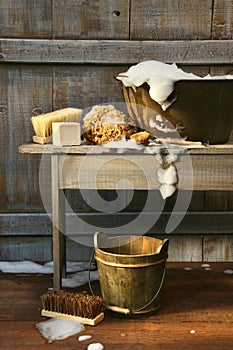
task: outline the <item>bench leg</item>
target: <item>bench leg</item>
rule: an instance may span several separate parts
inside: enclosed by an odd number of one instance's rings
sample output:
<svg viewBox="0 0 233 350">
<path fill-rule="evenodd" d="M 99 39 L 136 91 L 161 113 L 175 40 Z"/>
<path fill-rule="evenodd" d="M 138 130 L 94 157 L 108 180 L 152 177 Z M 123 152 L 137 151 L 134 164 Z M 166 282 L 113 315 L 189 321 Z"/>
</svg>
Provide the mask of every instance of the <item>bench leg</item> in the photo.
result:
<svg viewBox="0 0 233 350">
<path fill-rule="evenodd" d="M 51 165 L 52 177 L 52 214 L 53 236 L 53 245 L 54 283 L 54 289 L 62 289 L 62 277 L 65 277 L 66 273 L 66 238 L 63 232 L 65 232 L 65 210 L 64 195 L 63 190 L 59 189 L 59 156 L 53 154 L 51 161 L 52 161 Z"/>
</svg>

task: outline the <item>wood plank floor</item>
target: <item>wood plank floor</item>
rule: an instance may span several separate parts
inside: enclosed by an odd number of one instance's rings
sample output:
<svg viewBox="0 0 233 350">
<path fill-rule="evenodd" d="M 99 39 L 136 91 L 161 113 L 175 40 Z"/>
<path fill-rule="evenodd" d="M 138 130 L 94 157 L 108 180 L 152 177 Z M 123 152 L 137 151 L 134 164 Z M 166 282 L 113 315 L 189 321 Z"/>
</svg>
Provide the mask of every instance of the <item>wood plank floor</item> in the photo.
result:
<svg viewBox="0 0 233 350">
<path fill-rule="evenodd" d="M 20 275 L 0 273 L 0 349 L 9 350 L 18 349 L 22 350 L 47 349 L 62 349 L 71 350 L 76 349 L 85 350 L 90 343 L 99 342 L 104 345 L 104 349 L 119 350 L 139 350 L 162 349 L 167 350 L 210 349 L 233 350 L 233 274 L 228 274 L 223 271 L 233 268 L 233 263 L 210 263 L 210 269 L 206 269 L 199 263 L 168 263 L 165 283 L 162 293 L 162 307 L 155 315 L 143 318 L 126 319 L 115 315 L 106 314 L 104 321 L 95 327 L 87 326 L 84 332 L 66 339 L 48 344 L 35 327 L 36 322 L 47 319 L 40 316 L 40 295 L 52 286 L 52 275 Z M 91 334 L 93 339 L 83 342 L 79 342 L 77 337 L 82 334 Z M 99 290 L 97 281 L 93 286 L 95 290 Z M 76 290 L 87 290 L 87 285 Z"/>
</svg>

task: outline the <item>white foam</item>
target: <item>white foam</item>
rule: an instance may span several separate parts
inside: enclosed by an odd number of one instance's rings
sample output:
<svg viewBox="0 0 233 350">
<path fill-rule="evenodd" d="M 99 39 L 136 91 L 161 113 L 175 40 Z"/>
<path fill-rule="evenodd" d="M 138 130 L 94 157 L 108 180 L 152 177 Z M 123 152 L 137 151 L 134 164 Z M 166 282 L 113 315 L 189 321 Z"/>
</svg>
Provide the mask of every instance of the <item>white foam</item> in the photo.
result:
<svg viewBox="0 0 233 350">
<path fill-rule="evenodd" d="M 167 169 L 159 168 L 157 173 L 158 177 L 158 181 L 162 184 L 172 185 L 176 184 L 178 180 L 177 175 L 177 171 L 174 165 L 170 165 Z"/>
<path fill-rule="evenodd" d="M 68 272 L 67 278 L 62 278 L 62 286 L 65 287 L 75 288 L 86 284 L 90 281 L 98 280 L 99 278 L 97 270 L 92 270 L 96 268 L 92 263 L 91 267 L 89 262 L 77 262 L 67 261 L 67 274 Z M 32 274 L 36 273 L 43 274 L 53 274 L 53 262 L 48 262 L 43 265 L 30 261 L 8 262 L 0 261 L 0 270 L 5 273 L 13 273 L 28 274 L 28 273 Z M 89 273 L 89 267 L 91 270 Z"/>
<path fill-rule="evenodd" d="M 97 269 L 96 271 L 90 271 L 90 275 L 89 276 L 89 271 L 81 271 L 74 274 L 68 275 L 68 277 L 62 279 L 62 286 L 64 287 L 75 288 L 86 284 L 90 281 L 98 280 L 99 278 Z"/>
<path fill-rule="evenodd" d="M 163 184 L 159 187 L 159 189 L 163 199 L 165 199 L 172 196 L 173 194 L 176 190 L 176 186 L 173 185 Z"/>
<path fill-rule="evenodd" d="M 144 146 L 140 144 L 138 144 L 134 141 L 130 139 L 131 140 L 126 140 L 124 137 L 123 139 L 116 141 L 110 141 L 102 145 L 103 147 L 108 148 L 125 149 L 135 149 L 140 150 L 144 148 Z"/>
<path fill-rule="evenodd" d="M 86 329 L 85 328 L 81 323 L 72 320 L 58 319 L 54 318 L 46 321 L 39 322 L 34 326 L 37 328 L 44 338 L 48 340 L 48 343 L 52 343 L 55 340 L 60 340 L 65 339 Z"/>
<path fill-rule="evenodd" d="M 91 343 L 93 344 L 89 344 L 87 348 L 87 350 L 103 350 L 104 348 L 104 346 L 100 343 Z"/>
<path fill-rule="evenodd" d="M 88 340 L 92 338 L 92 336 L 90 335 L 82 335 L 78 337 L 78 341 L 80 341 L 80 342 Z"/>
<path fill-rule="evenodd" d="M 144 61 L 140 62 L 136 65 L 132 66 L 125 72 L 118 74 L 117 79 L 121 81 L 125 87 L 132 87 L 136 92 L 136 88 L 146 83 L 149 85 L 149 94 L 151 98 L 161 105 L 162 109 L 165 110 L 173 103 L 167 100 L 169 96 L 174 90 L 174 83 L 179 80 L 202 79 L 233 79 L 233 75 L 213 76 L 208 75 L 205 77 L 201 77 L 191 73 L 187 73 L 177 67 L 175 63 L 171 64 L 166 64 L 162 62 L 158 61 L 150 60 L 152 61 Z"/>
<path fill-rule="evenodd" d="M 53 272 L 53 261 L 45 262 L 47 263 L 43 264 L 36 263 L 32 261 L 0 261 L 0 270 L 5 273 L 31 273 L 52 274 Z M 67 272 L 70 273 L 79 271 L 88 270 L 89 268 L 90 263 L 88 262 L 83 262 L 67 261 L 66 265 L 67 269 Z M 94 265 L 92 263 L 91 268 L 94 268 Z"/>
</svg>

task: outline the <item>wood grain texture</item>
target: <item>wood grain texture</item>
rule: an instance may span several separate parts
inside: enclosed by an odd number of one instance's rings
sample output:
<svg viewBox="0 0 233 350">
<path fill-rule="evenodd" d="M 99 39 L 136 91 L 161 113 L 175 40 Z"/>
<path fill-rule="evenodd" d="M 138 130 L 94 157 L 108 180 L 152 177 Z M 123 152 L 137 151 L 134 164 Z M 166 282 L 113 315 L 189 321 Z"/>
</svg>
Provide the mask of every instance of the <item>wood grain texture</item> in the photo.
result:
<svg viewBox="0 0 233 350">
<path fill-rule="evenodd" d="M 215 228 L 216 233 L 213 236 L 211 229 L 214 225 L 209 222 L 208 215 L 206 215 L 206 219 L 198 222 L 203 230 L 203 236 L 201 230 L 197 228 L 197 223 L 195 223 L 195 217 L 186 218 L 183 228 L 188 227 L 187 231 L 181 232 L 182 227 L 169 235 L 163 235 L 160 229 L 150 230 L 155 233 L 150 233 L 150 236 L 163 239 L 168 238 L 170 242 L 169 247 L 169 253 L 168 262 L 191 262 L 189 261 L 203 262 L 207 261 L 212 262 L 232 262 L 233 258 L 233 250 L 232 229 L 230 234 L 224 234 L 224 228 L 221 233 L 220 220 L 214 220 L 217 224 Z M 53 256 L 52 251 L 52 236 L 36 235 L 31 234 L 30 237 L 22 235 L 8 236 L 0 236 L 0 252 L 2 261 L 15 261 L 17 256 L 17 261 L 23 261 L 28 260 L 40 262 L 51 261 Z M 78 243 L 78 237 L 76 241 L 67 239 L 67 260 L 88 262 L 90 258 L 92 248 Z M 103 217 L 93 216 L 93 222 L 100 225 L 103 221 Z M 111 220 L 116 222 L 116 218 L 106 218 L 105 224 L 111 224 Z M 189 234 L 190 226 L 193 222 L 193 234 Z M 90 222 L 90 217 L 80 216 L 85 220 Z M 224 214 L 220 217 L 224 220 Z M 209 228 L 209 234 L 205 227 Z"/>
<path fill-rule="evenodd" d="M 206 191 L 205 196 L 205 206 L 206 210 L 214 211 L 227 210 L 228 208 L 228 200 L 229 192 L 227 191 Z"/>
<path fill-rule="evenodd" d="M 150 147 L 147 154 L 147 148 L 138 149 L 121 147 L 116 148 L 112 148 L 104 147 L 100 145 L 95 146 L 91 145 L 87 145 L 86 143 L 82 143 L 80 146 L 64 147 L 55 146 L 51 144 L 42 145 L 29 142 L 19 146 L 18 150 L 20 153 L 41 154 L 73 154 L 80 155 L 91 154 L 89 155 L 97 154 L 101 155 L 108 154 L 133 154 L 146 154 L 144 155 L 152 154 L 156 154 L 158 151 L 158 146 Z M 187 148 L 190 155 L 197 155 L 204 156 L 213 155 L 220 156 L 224 155 L 229 156 L 233 154 L 233 144 L 221 144 L 217 145 L 211 145 L 207 147 L 193 148 Z M 184 147 L 184 152 L 186 149 Z"/>
<path fill-rule="evenodd" d="M 130 37 L 134 40 L 183 40 L 181 39 L 195 40 L 210 39 L 211 35 L 212 5 L 212 0 L 200 0 L 196 1 L 190 0 L 186 1 L 178 0 L 173 1 L 151 0 L 144 2 L 135 0 L 131 2 L 131 28 Z"/>
<path fill-rule="evenodd" d="M 226 235 L 221 235 L 211 236 L 211 235 L 203 238 L 203 255 L 204 261 L 227 261 L 232 262 L 233 260 L 233 237 L 231 234 L 230 236 Z"/>
<path fill-rule="evenodd" d="M 7 222 L 1 216 L 1 236 L 8 232 L 13 240 L 13 232 L 21 237 L 24 231 L 26 235 L 33 229 L 42 237 L 41 232 L 45 230 L 44 238 L 48 239 L 49 225 L 40 216 L 44 209 L 40 197 L 38 182 L 38 172 L 41 156 L 36 149 L 32 148 L 32 154 L 18 154 L 18 146 L 30 140 L 33 133 L 30 116 L 60 108 L 76 106 L 85 108 L 95 104 L 123 100 L 120 88 L 113 76 L 142 60 L 154 59 L 170 63 L 176 62 L 185 70 L 199 75 L 232 73 L 232 54 L 233 50 L 232 29 L 233 3 L 226 0 L 194 0 L 180 1 L 149 0 L 145 2 L 134 0 L 95 0 L 66 1 L 38 0 L 12 0 L 6 1 L 0 0 L 0 137 L 2 141 L 0 145 L 0 191 L 1 195 L 0 212 L 14 215 L 7 217 Z M 232 193 L 225 190 L 232 189 L 231 172 L 225 169 L 232 167 L 232 153 L 227 146 L 203 151 L 202 155 L 197 154 L 195 166 L 203 173 L 198 180 L 203 191 L 191 202 L 190 210 L 201 210 L 226 213 L 233 209 Z M 195 230 L 192 218 L 188 224 L 185 220 L 181 233 L 186 235 L 193 229 L 196 233 L 215 234 L 218 229 L 222 234 L 230 232 L 229 215 L 222 219 L 224 225 L 217 219 L 211 227 L 207 218 L 206 225 L 200 224 L 199 230 Z M 16 257 L 19 245 L 7 240 L 10 250 Z M 91 209 L 81 200 L 76 207 L 85 212 Z M 17 217 L 21 213 L 34 213 L 33 218 Z M 34 249 L 36 258 L 40 253 L 46 245 L 42 243 L 41 247 Z M 219 247 L 216 259 L 227 257 Z M 208 156 L 206 171 L 203 165 L 202 156 Z M 214 161 L 215 154 L 221 154 L 222 162 Z M 137 194 L 138 201 L 135 208 L 143 201 L 142 194 Z M 166 204 L 167 211 L 172 210 L 174 201 Z M 217 185 L 220 180 L 224 185 L 224 193 Z M 28 255 L 30 244 L 25 244 L 25 251 Z M 111 200 L 112 194 L 106 192 L 105 197 Z M 125 211 L 134 211 L 133 204 Z M 229 242 L 223 240 L 223 245 L 229 246 Z M 203 192 L 208 187 L 212 192 Z M 190 155 L 196 156 L 195 149 Z M 212 170 L 215 180 L 211 180 Z"/>
<path fill-rule="evenodd" d="M 84 109 L 92 106 L 96 104 L 104 103 L 108 104 L 112 102 L 122 102 L 123 100 L 120 83 L 113 78 L 119 73 L 119 66 L 111 66 L 104 67 L 92 65 L 85 65 L 79 66 L 69 65 L 63 66 L 54 66 L 54 88 L 53 86 L 54 93 L 54 109 L 64 108 L 66 105 L 80 107 Z M 126 67 L 122 69 L 127 69 Z"/>
<path fill-rule="evenodd" d="M 188 211 L 185 215 L 182 221 L 176 229 L 170 235 L 192 235 L 196 234 L 203 235 L 229 235 L 233 233 L 233 215 L 232 211 L 203 211 L 198 211 L 192 212 Z M 1 237 L 25 237 L 29 236 L 33 237 L 38 236 L 50 237 L 52 232 L 52 224 L 47 214 L 30 213 L 18 214 L 6 214 L 0 215 L 1 223 Z M 109 227 L 119 227 L 135 219 L 139 214 L 142 209 L 137 202 L 137 197 L 132 200 L 131 207 L 136 211 L 129 211 L 127 208 L 118 213 L 98 213 L 95 208 L 88 206 L 84 199 L 92 197 L 92 190 L 83 197 L 78 197 L 82 199 L 78 214 L 81 219 L 85 222 L 101 227 L 107 231 Z M 160 213 L 156 210 L 156 200 L 159 194 L 154 193 L 154 211 L 144 213 L 145 217 L 152 215 L 159 215 L 159 219 L 154 224 L 148 232 L 153 235 L 165 233 L 165 228 L 174 206 L 168 211 L 164 211 Z M 66 218 L 70 223 L 70 225 L 75 225 L 75 221 L 77 210 L 77 206 L 72 206 L 74 213 L 67 213 Z M 88 230 L 84 231 L 76 225 L 76 230 L 77 234 L 93 234 L 93 230 Z M 180 215 L 177 211 L 174 215 Z M 68 203 L 72 205 L 69 201 L 66 196 Z M 127 203 L 127 198 L 125 202 Z"/>
<path fill-rule="evenodd" d="M 31 235 L 15 235 L 10 237 L 6 235 L 7 236 L 0 236 L 0 249 L 1 261 L 21 261 L 34 261 L 39 263 L 43 263 L 46 261 L 52 261 L 53 257 L 52 244 L 52 236 L 47 236 L 42 234 L 38 235 L 33 235 L 33 227 L 31 227 Z M 88 262 L 90 259 L 92 248 L 78 243 L 71 240 L 67 239 L 67 261 L 71 261 Z M 42 224 L 42 220 L 38 220 L 36 216 L 35 221 Z"/>
<path fill-rule="evenodd" d="M 66 156 L 65 158 L 60 158 L 60 174 L 61 172 L 60 184 L 61 188 L 71 188 L 110 189 L 114 189 L 120 185 L 119 189 L 129 188 L 138 189 L 153 189 L 158 188 L 159 184 L 155 175 L 158 168 L 159 164 L 153 156 L 149 157 L 131 156 L 129 158 L 125 156 L 115 156 L 113 159 L 113 155 L 100 156 L 96 155 L 93 157 L 89 156 L 79 157 Z"/>
<path fill-rule="evenodd" d="M 61 283 L 61 279 L 66 276 L 66 238 L 63 234 L 65 231 L 65 204 L 63 198 L 63 193 L 59 190 L 59 186 L 60 174 L 57 170 L 59 165 L 59 160 L 57 155 L 54 155 L 51 160 L 52 184 L 51 183 L 52 189 L 51 197 L 52 199 L 52 218 L 53 250 L 53 259 L 54 267 L 53 265 L 54 275 L 54 288 L 60 289 Z"/>
<path fill-rule="evenodd" d="M 0 249 L 1 261 L 32 261 L 43 262 L 52 260 L 52 238 L 48 236 L 44 235 L 36 236 L 31 235 L 31 237 L 17 234 L 10 237 L 4 234 L 4 230 L 0 237 Z M 36 218 L 35 221 L 42 222 Z M 31 226 L 31 231 L 33 230 L 33 226 Z"/>
<path fill-rule="evenodd" d="M 18 148 L 22 140 L 29 141 L 33 132 L 30 118 L 35 112 L 52 108 L 52 79 L 50 67 L 43 69 L 43 67 L 18 65 L 12 66 L 0 66 L 0 73 L 2 78 L 0 84 L 2 93 L 1 97 L 2 103 L 5 107 L 6 112 L 2 115 L 1 122 L 3 126 L 0 129 L 2 143 L 0 144 L 2 159 L 3 162 L 0 171 L 2 180 L 1 187 L 4 201 L 1 201 L 1 210 L 10 212 L 21 211 L 36 211 L 41 210 L 40 199 L 38 195 L 38 171 L 40 156 L 33 157 L 29 156 L 23 157 L 18 153 Z"/>
<path fill-rule="evenodd" d="M 198 262 L 202 261 L 203 257 L 202 256 L 202 236 L 197 234 L 193 235 L 189 235 L 185 234 L 187 235 L 180 235 L 182 236 L 177 235 L 173 236 L 174 235 L 169 235 L 169 250 L 168 261 L 171 262 Z"/>
<path fill-rule="evenodd" d="M 0 3 L 0 29 L 1 37 L 8 37 L 17 38 L 21 37 L 28 38 L 51 38 L 52 32 L 52 23 L 51 19 L 52 13 L 52 1 L 48 0 L 29 0 L 19 1 L 11 0 L 7 1 L 1 0 Z"/>
<path fill-rule="evenodd" d="M 62 40 L 0 39 L 0 52 L 1 50 L 0 62 L 45 63 L 97 64 L 106 65 L 118 65 L 135 64 L 144 60 L 157 60 L 169 63 L 198 64 L 232 64 L 232 56 L 233 40 L 195 40 L 161 41 L 107 40 Z"/>
<path fill-rule="evenodd" d="M 188 172 L 193 170 L 193 175 L 194 181 L 193 190 L 207 190 L 205 191 L 216 190 L 231 191 L 233 187 L 232 177 L 231 170 L 233 165 L 233 161 L 232 156 L 223 156 L 217 157 L 213 155 L 208 155 L 203 162 L 203 156 L 194 155 L 191 157 L 192 161 L 192 168 L 184 169 L 183 166 L 180 170 L 179 163 L 177 164 L 178 172 L 182 178 L 185 185 L 189 180 Z M 182 175 L 182 171 L 185 171 L 183 179 Z"/>
<path fill-rule="evenodd" d="M 109 38 L 118 39 L 129 39 L 129 8 L 130 0 L 113 0 L 109 1 L 99 0 L 92 1 L 86 0 L 79 1 L 75 0 L 63 1 L 59 0 L 53 2 L 53 38 L 70 39 L 111 39 Z"/>
<path fill-rule="evenodd" d="M 103 163 L 108 167 L 102 174 L 98 184 L 97 188 L 102 189 L 106 188 L 111 189 L 115 188 L 116 182 L 112 174 L 116 171 L 122 171 L 119 176 L 123 178 L 132 174 L 134 178 L 133 182 L 136 189 L 154 189 L 158 188 L 158 183 L 154 175 L 159 166 L 158 160 L 151 154 L 140 154 L 140 151 L 129 150 L 129 156 L 124 148 L 122 156 L 119 155 L 119 150 L 110 149 L 99 146 L 89 146 L 57 147 L 50 145 L 45 145 L 30 144 L 28 145 L 22 145 L 19 150 L 23 153 L 46 152 L 53 154 L 61 152 L 61 172 L 62 170 L 61 185 L 62 188 L 77 188 L 80 182 L 82 188 L 96 188 L 95 178 L 96 168 L 101 169 L 100 164 Z M 233 186 L 232 179 L 233 160 L 232 155 L 233 149 L 231 145 L 220 145 L 211 147 L 191 149 L 189 153 L 191 157 L 184 155 L 180 156 L 176 165 L 179 178 L 178 187 L 182 189 L 201 190 L 232 190 Z M 130 169 L 132 164 L 137 165 L 138 171 Z M 67 153 L 72 153 L 78 157 L 67 156 Z M 141 172 L 144 173 L 145 180 L 143 183 Z M 77 177 L 81 168 L 82 172 L 79 179 Z M 155 154 L 159 151 L 154 147 Z M 83 176 L 85 169 L 87 176 Z M 98 152 L 104 152 L 98 156 Z M 191 180 L 193 177 L 193 185 Z"/>
<path fill-rule="evenodd" d="M 232 39 L 233 19 L 233 5 L 231 1 L 219 0 L 215 0 L 213 3 L 213 19 L 212 38 L 214 39 L 218 39 L 222 40 L 227 39 Z"/>
<path fill-rule="evenodd" d="M 226 263 L 210 264 L 211 270 L 207 270 L 198 263 L 189 263 L 167 263 L 165 283 L 162 292 L 162 305 L 158 313 L 148 317 L 131 319 L 106 313 L 104 321 L 96 327 L 88 327 L 80 334 L 90 334 L 93 338 L 87 342 L 78 342 L 78 334 L 67 339 L 54 342 L 48 345 L 51 350 L 63 348 L 70 350 L 77 348 L 84 350 L 91 342 L 101 342 L 106 349 L 119 350 L 145 350 L 157 348 L 163 350 L 191 350 L 195 349 L 200 350 L 231 350 L 233 338 L 232 332 L 233 320 L 232 297 L 232 276 L 224 273 L 225 269 L 232 269 L 232 263 Z M 46 341 L 36 329 L 35 324 L 46 319 L 40 316 L 40 297 L 52 284 L 51 275 L 43 275 L 19 276 L 12 274 L 0 274 L 1 285 L 0 314 L 0 336 L 2 347 L 9 350 L 17 348 L 24 350 L 28 349 L 35 350 L 39 348 L 43 350 L 48 348 Z M 92 285 L 96 294 L 99 294 L 99 283 L 94 281 Z M 89 291 L 88 284 L 74 290 L 82 293 L 84 289 Z"/>
</svg>

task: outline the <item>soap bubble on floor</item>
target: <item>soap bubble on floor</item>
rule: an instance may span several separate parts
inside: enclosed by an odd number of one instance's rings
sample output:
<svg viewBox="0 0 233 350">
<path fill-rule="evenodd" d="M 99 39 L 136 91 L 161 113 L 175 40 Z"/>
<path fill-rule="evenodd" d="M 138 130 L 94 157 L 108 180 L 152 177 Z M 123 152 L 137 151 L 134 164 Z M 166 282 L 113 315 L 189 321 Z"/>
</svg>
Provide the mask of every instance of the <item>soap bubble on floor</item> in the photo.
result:
<svg viewBox="0 0 233 350">
<path fill-rule="evenodd" d="M 90 335 L 82 335 L 78 337 L 78 341 L 80 341 L 80 342 L 88 340 L 92 338 L 92 336 Z"/>
<path fill-rule="evenodd" d="M 204 263 L 200 266 L 204 268 L 209 268 L 211 266 L 209 264 L 205 263 Z"/>
<path fill-rule="evenodd" d="M 104 346 L 100 343 L 91 343 L 93 344 L 89 344 L 87 348 L 87 350 L 103 350 L 104 348 Z"/>
<path fill-rule="evenodd" d="M 48 342 L 49 343 L 51 343 L 56 340 L 60 340 L 65 339 L 82 331 L 86 328 L 80 323 L 76 321 L 70 320 L 58 319 L 54 318 L 46 321 L 38 322 L 35 326 L 42 335 Z"/>
</svg>

